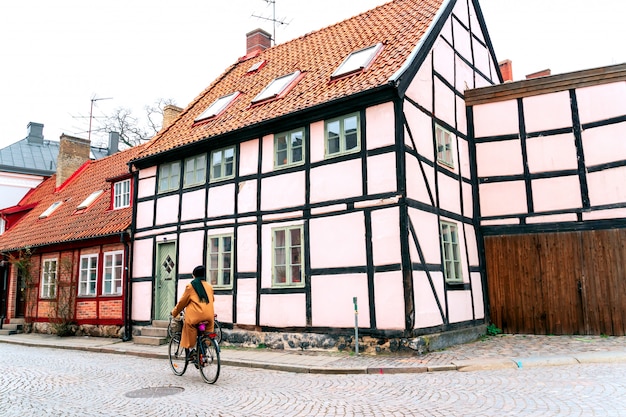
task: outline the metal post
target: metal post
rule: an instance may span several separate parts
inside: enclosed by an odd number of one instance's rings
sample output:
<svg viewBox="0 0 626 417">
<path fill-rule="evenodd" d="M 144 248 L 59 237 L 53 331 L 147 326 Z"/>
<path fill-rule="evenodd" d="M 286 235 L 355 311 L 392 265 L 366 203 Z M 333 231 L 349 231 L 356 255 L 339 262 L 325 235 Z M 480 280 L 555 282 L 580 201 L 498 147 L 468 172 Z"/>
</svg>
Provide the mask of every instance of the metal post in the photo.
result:
<svg viewBox="0 0 626 417">
<path fill-rule="evenodd" d="M 353 297 L 354 310 L 355 314 L 355 352 L 358 356 L 359 352 L 359 348 L 358 331 L 358 312 L 357 301 L 357 297 Z"/>
</svg>

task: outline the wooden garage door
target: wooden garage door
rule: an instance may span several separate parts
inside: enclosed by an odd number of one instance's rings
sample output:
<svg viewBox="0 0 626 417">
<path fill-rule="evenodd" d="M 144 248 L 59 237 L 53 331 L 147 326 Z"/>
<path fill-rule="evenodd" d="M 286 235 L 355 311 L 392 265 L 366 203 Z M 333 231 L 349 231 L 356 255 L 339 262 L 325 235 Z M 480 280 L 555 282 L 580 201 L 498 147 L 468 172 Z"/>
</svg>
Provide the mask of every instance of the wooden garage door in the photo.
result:
<svg viewBox="0 0 626 417">
<path fill-rule="evenodd" d="M 491 322 L 507 333 L 550 334 L 591 334 L 624 335 L 626 330 L 626 266 L 625 229 L 610 230 L 498 236 L 485 237 L 486 260 Z"/>
</svg>

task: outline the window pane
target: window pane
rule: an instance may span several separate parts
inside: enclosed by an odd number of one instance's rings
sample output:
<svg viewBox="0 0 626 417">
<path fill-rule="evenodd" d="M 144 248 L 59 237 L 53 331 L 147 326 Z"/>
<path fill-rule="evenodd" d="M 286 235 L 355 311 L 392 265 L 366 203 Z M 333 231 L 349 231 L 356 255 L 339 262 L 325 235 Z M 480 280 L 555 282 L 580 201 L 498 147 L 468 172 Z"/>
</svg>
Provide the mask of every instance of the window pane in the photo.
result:
<svg viewBox="0 0 626 417">
<path fill-rule="evenodd" d="M 358 147 L 357 122 L 358 120 L 356 116 L 352 116 L 344 119 L 344 127 L 346 147 L 346 151 L 354 149 Z"/>
<path fill-rule="evenodd" d="M 223 280 L 222 285 L 230 285 L 230 270 L 224 270 L 223 275 Z"/>
<path fill-rule="evenodd" d="M 275 275 L 276 283 L 283 284 L 281 283 L 286 283 L 286 270 L 284 266 L 276 266 L 275 271 Z"/>
<path fill-rule="evenodd" d="M 277 230 L 275 233 L 275 247 L 277 248 L 286 246 L 285 245 L 285 231 L 283 230 Z"/>
<path fill-rule="evenodd" d="M 218 278 L 217 280 L 218 275 L 218 271 L 216 270 L 214 271 L 210 271 L 210 281 L 211 285 L 215 286 L 218 285 Z"/>
<path fill-rule="evenodd" d="M 295 266 L 292 266 L 291 269 L 291 279 L 292 283 L 301 283 L 301 269 L 299 265 Z"/>
<path fill-rule="evenodd" d="M 286 261 L 285 253 L 285 249 L 283 248 L 277 248 L 275 252 L 275 259 L 276 265 L 285 265 Z"/>
<path fill-rule="evenodd" d="M 340 152 L 340 125 L 339 121 L 334 121 L 327 124 L 328 134 L 327 132 L 328 142 L 328 153 L 331 154 Z"/>
<path fill-rule="evenodd" d="M 287 150 L 283 150 L 285 151 L 277 151 L 276 156 L 276 165 L 280 166 L 282 165 L 286 165 L 288 162 L 287 156 L 288 156 Z"/>
</svg>

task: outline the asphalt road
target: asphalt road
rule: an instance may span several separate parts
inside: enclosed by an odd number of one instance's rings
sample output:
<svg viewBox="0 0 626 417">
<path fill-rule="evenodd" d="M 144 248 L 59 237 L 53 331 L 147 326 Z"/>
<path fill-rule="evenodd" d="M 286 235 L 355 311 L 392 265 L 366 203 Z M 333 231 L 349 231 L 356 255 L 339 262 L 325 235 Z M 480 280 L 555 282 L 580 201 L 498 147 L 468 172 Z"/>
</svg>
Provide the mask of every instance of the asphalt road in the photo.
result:
<svg viewBox="0 0 626 417">
<path fill-rule="evenodd" d="M 216 385 L 205 384 L 193 366 L 181 378 L 173 375 L 166 360 L 112 354 L 0 344 L 0 416 L 360 416 L 626 416 L 626 364 L 595 364 L 555 367 L 466 372 L 442 372 L 411 374 L 339 375 L 303 374 L 224 366 Z"/>
</svg>

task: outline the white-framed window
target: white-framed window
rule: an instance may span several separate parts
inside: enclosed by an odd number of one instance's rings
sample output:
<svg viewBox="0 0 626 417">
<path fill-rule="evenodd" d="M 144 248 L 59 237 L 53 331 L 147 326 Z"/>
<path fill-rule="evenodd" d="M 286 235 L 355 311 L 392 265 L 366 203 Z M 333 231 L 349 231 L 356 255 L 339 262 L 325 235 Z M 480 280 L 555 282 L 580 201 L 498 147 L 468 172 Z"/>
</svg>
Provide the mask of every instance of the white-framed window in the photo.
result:
<svg viewBox="0 0 626 417">
<path fill-rule="evenodd" d="M 437 155 L 437 161 L 449 167 L 454 167 L 454 159 L 453 148 L 452 135 L 450 132 L 438 125 L 436 125 L 435 128 L 436 137 Z"/>
<path fill-rule="evenodd" d="M 300 71 L 295 71 L 293 73 L 276 78 L 271 81 L 257 96 L 253 98 L 252 103 L 254 103 L 276 97 L 278 96 L 286 90 L 288 86 L 292 84 L 297 78 L 300 74 Z"/>
<path fill-rule="evenodd" d="M 299 129 L 275 135 L 274 140 L 274 164 L 275 168 L 280 168 L 295 165 L 301 165 L 304 161 L 304 146 L 305 136 L 304 129 Z"/>
<path fill-rule="evenodd" d="M 210 181 L 216 181 L 234 177 L 235 169 L 235 146 L 229 147 L 217 150 L 211 152 L 211 170 Z"/>
<path fill-rule="evenodd" d="M 56 202 L 55 202 L 50 206 L 41 214 L 40 213 L 39 219 L 42 219 L 46 218 L 52 214 L 62 203 L 62 201 L 58 201 Z"/>
<path fill-rule="evenodd" d="M 123 251 L 104 252 L 103 281 L 103 295 L 117 295 L 122 294 L 123 267 L 124 257 Z"/>
<path fill-rule="evenodd" d="M 80 262 L 78 296 L 95 296 L 96 293 L 98 262 L 98 254 L 81 255 Z"/>
<path fill-rule="evenodd" d="M 180 161 L 174 161 L 176 162 L 167 163 L 160 165 L 159 167 L 158 192 L 164 192 L 171 191 L 179 189 L 180 185 Z"/>
<path fill-rule="evenodd" d="M 131 206 L 130 205 L 130 179 L 126 179 L 118 182 L 115 182 L 113 188 L 114 188 L 113 203 L 113 209 L 119 209 Z"/>
<path fill-rule="evenodd" d="M 183 181 L 184 187 L 189 187 L 191 186 L 204 184 L 206 181 L 206 154 L 203 154 L 192 157 L 185 159 L 184 164 L 184 179 Z"/>
<path fill-rule="evenodd" d="M 368 67 L 382 47 L 382 43 L 378 43 L 378 44 L 368 47 L 362 49 L 351 53 L 333 73 L 331 78 L 339 77 L 339 76 L 362 70 Z"/>
<path fill-rule="evenodd" d="M 83 210 L 89 207 L 103 192 L 103 190 L 99 190 L 92 192 L 86 199 L 81 202 L 77 208 L 77 210 Z"/>
<path fill-rule="evenodd" d="M 0 235 L 2 235 L 5 231 L 6 226 L 6 222 L 4 218 L 0 217 Z"/>
<path fill-rule="evenodd" d="M 360 150 L 360 117 L 358 113 L 354 113 L 331 120 L 325 122 L 325 153 L 326 157 L 331 157 L 356 152 Z"/>
<path fill-rule="evenodd" d="M 236 92 L 223 96 L 217 99 L 205 110 L 194 120 L 197 122 L 214 117 L 215 117 L 225 110 L 238 96 L 240 92 Z"/>
<path fill-rule="evenodd" d="M 55 298 L 57 289 L 57 259 L 45 259 L 43 263 L 41 281 L 41 298 Z"/>
<path fill-rule="evenodd" d="M 208 237 L 208 279 L 212 286 L 219 288 L 232 288 L 233 276 L 233 269 L 232 265 L 233 259 L 233 235 L 216 235 Z"/>
<path fill-rule="evenodd" d="M 303 227 L 299 225 L 297 226 L 282 227 L 272 229 L 272 252 L 273 256 L 272 263 L 272 280 L 273 286 L 281 287 L 286 286 L 300 287 L 304 285 L 303 272 L 303 260 L 304 256 L 303 237 Z"/>
<path fill-rule="evenodd" d="M 458 231 L 457 225 L 453 223 L 441 221 L 440 225 L 442 256 L 444 273 L 444 277 L 447 282 L 462 282 L 462 274 L 460 250 Z"/>
</svg>

